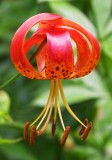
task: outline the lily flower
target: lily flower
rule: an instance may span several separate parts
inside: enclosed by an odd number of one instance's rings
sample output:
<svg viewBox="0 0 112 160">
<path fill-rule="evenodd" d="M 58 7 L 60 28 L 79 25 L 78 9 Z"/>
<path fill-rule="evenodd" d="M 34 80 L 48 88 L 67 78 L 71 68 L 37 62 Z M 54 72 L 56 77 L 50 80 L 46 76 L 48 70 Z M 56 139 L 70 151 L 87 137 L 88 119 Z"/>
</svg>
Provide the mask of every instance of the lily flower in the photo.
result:
<svg viewBox="0 0 112 160">
<path fill-rule="evenodd" d="M 63 89 L 62 84 L 62 79 L 70 79 L 75 78 L 82 77 L 88 74 L 93 70 L 94 70 L 98 62 L 100 55 L 100 49 L 99 44 L 96 38 L 92 34 L 92 33 L 85 28 L 74 22 L 61 16 L 56 14 L 46 13 L 41 13 L 30 18 L 24 22 L 16 32 L 13 38 L 11 43 L 11 47 L 10 51 L 12 60 L 16 69 L 24 76 L 31 79 L 47 80 L 51 80 L 49 96 L 47 103 L 42 111 L 32 123 L 26 122 L 24 129 L 24 139 L 28 141 L 28 133 L 30 128 L 30 143 L 34 144 L 36 135 L 42 135 L 46 128 L 52 116 L 52 123 L 51 132 L 54 137 L 54 133 L 55 134 L 57 118 L 58 113 L 64 132 L 61 141 L 62 146 L 64 144 L 68 136 L 70 130 L 70 126 L 65 126 L 62 116 L 60 107 L 59 98 L 59 94 L 60 94 L 64 105 L 72 117 L 81 124 L 82 127 L 79 133 L 82 137 L 82 140 L 85 140 L 92 127 L 92 123 L 87 121 L 89 120 L 86 118 L 83 123 L 71 109 L 66 100 Z M 29 60 L 28 58 L 28 54 L 30 50 L 34 46 L 36 46 L 36 50 Z M 75 60 L 74 52 L 73 51 L 72 42 L 76 43 L 77 53 L 77 59 Z M 34 34 L 29 37 L 27 36 L 28 32 L 35 26 L 36 30 L 35 30 Z M 35 60 L 36 64 L 35 66 L 33 62 Z"/>
</svg>

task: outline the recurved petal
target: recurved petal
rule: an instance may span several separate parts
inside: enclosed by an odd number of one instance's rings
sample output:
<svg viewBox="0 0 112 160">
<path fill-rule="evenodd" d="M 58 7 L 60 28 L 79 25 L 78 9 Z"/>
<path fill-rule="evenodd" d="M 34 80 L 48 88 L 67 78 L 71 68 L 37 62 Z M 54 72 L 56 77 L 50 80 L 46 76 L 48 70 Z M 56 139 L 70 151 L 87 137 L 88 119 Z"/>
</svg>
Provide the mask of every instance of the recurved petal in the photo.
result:
<svg viewBox="0 0 112 160">
<path fill-rule="evenodd" d="M 55 14 L 43 13 L 41 14 L 39 14 L 34 16 L 30 18 L 22 24 L 15 34 L 12 40 L 11 45 L 10 52 L 12 60 L 15 66 L 20 73 L 29 78 L 37 78 L 41 79 L 41 78 L 43 79 L 39 72 L 36 71 L 33 67 L 28 60 L 26 56 L 26 53 L 24 49 L 25 38 L 29 30 L 37 23 L 43 21 L 51 21 L 52 24 L 52 21 L 57 19 L 61 19 L 61 16 Z M 35 41 L 35 37 L 33 40 Z M 33 44 L 28 44 L 31 45 Z M 39 77 L 37 76 L 40 75 Z"/>
<path fill-rule="evenodd" d="M 24 46 L 25 50 L 25 54 L 29 53 L 28 52 L 32 47 L 33 46 L 35 45 L 37 49 L 38 49 L 38 48 L 43 41 L 44 40 L 46 39 L 46 31 L 48 30 L 44 29 L 38 29 L 38 31 L 31 37 L 26 41 Z M 36 58 L 37 67 L 39 72 L 41 72 L 45 66 L 45 57 L 46 49 L 45 51 L 46 47 L 46 43 L 41 49 L 38 54 L 37 54 L 35 58 Z"/>
<path fill-rule="evenodd" d="M 77 30 L 69 29 L 69 32 L 71 37 L 74 41 L 76 43 L 77 55 L 77 59 L 75 67 L 75 72 L 77 72 L 81 70 L 87 63 L 91 55 L 91 51 L 89 45 L 87 41 L 87 39 L 85 39 L 83 35 L 79 32 Z"/>
<path fill-rule="evenodd" d="M 62 25 L 72 28 L 76 30 L 85 36 L 88 40 L 91 46 L 90 49 L 91 50 L 90 54 L 89 59 L 84 67 L 79 71 L 78 72 L 74 71 L 74 73 L 71 78 L 81 77 L 84 76 L 92 71 L 96 66 L 100 57 L 100 48 L 99 44 L 97 40 L 89 31 L 78 24 L 67 19 L 63 18 L 62 21 Z"/>
<path fill-rule="evenodd" d="M 67 78 L 69 78 L 72 73 L 73 73 L 74 69 L 74 57 L 71 43 L 70 39 L 70 35 L 69 34 L 66 30 L 57 28 L 57 30 L 55 27 L 55 29 L 49 32 L 47 32 L 47 49 L 45 65 L 46 77 L 53 79 L 58 78 L 62 79 Z"/>
</svg>

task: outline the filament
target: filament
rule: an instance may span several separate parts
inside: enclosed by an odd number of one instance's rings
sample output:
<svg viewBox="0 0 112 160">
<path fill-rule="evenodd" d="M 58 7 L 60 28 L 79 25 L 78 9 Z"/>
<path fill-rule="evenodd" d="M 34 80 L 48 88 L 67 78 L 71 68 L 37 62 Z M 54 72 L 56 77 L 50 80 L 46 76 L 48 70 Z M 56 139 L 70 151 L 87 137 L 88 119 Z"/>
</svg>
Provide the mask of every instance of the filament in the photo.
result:
<svg viewBox="0 0 112 160">
<path fill-rule="evenodd" d="M 50 107 L 50 110 L 46 121 L 44 125 L 40 131 L 38 131 L 38 135 L 41 135 L 46 128 L 49 122 L 51 116 L 52 110 L 52 104 Z"/>
<path fill-rule="evenodd" d="M 42 111 L 36 119 L 34 120 L 30 126 L 34 125 L 42 116 L 45 112 L 47 108 L 48 108 L 51 103 L 52 99 L 54 92 L 53 94 L 54 90 L 54 80 L 51 80 L 50 89 L 50 91 L 47 103 L 43 110 Z"/>
<path fill-rule="evenodd" d="M 64 130 L 65 130 L 65 126 L 63 120 L 60 108 L 59 97 L 59 91 L 57 90 L 59 90 L 58 86 L 59 88 L 58 84 L 59 86 L 58 81 L 59 80 L 56 80 L 56 84 L 55 95 L 55 102 L 58 109 L 58 111 L 61 123 Z"/>
<path fill-rule="evenodd" d="M 59 80 L 59 87 L 61 96 L 64 104 L 66 108 L 71 115 L 73 117 L 83 126 L 86 128 L 87 128 L 80 120 L 73 112 L 69 106 L 65 98 L 62 85 L 61 80 Z"/>
<path fill-rule="evenodd" d="M 49 110 L 50 106 L 51 105 L 49 105 L 46 110 L 41 120 L 37 126 L 36 129 L 37 130 L 40 126 L 44 120 Z"/>
</svg>

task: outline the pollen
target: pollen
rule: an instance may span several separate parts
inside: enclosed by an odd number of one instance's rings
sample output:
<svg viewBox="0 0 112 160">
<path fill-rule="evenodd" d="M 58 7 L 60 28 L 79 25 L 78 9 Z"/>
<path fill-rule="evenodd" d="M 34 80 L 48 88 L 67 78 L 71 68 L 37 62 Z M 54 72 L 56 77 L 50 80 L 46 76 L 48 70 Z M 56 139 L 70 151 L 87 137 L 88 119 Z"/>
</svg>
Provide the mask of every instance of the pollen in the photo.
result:
<svg viewBox="0 0 112 160">
<path fill-rule="evenodd" d="M 84 125 L 86 126 L 86 129 L 83 125 L 81 128 L 79 132 L 79 136 L 82 136 L 82 141 L 85 141 L 88 135 L 92 128 L 92 123 L 88 121 L 87 117 L 84 121 Z"/>
<path fill-rule="evenodd" d="M 35 141 L 36 133 L 36 126 L 32 126 L 30 133 L 30 144 L 33 145 L 34 145 Z"/>
<path fill-rule="evenodd" d="M 64 145 L 68 137 L 70 130 L 70 126 L 67 126 L 65 129 L 65 130 L 60 143 L 62 145 Z"/>
<path fill-rule="evenodd" d="M 27 141 L 28 139 L 28 131 L 30 123 L 28 122 L 26 122 L 24 126 L 24 140 Z"/>
<path fill-rule="evenodd" d="M 88 135 L 92 128 L 92 123 L 90 122 L 87 127 L 84 131 L 84 132 L 82 136 L 82 140 L 85 141 Z"/>
</svg>

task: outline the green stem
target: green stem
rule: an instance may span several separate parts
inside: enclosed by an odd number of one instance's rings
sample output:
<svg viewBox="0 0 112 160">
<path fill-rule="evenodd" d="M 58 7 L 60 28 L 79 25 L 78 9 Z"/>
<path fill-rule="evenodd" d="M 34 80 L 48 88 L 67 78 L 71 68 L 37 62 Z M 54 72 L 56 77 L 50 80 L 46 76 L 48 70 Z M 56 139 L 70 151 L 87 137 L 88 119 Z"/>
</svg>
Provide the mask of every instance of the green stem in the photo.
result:
<svg viewBox="0 0 112 160">
<path fill-rule="evenodd" d="M 45 38 L 37 49 L 30 58 L 29 61 L 31 62 L 39 53 L 42 49 L 45 44 L 46 44 L 47 40 L 47 38 Z"/>
<path fill-rule="evenodd" d="M 42 49 L 45 44 L 46 44 L 47 40 L 47 38 L 45 38 L 37 49 L 30 58 L 29 61 L 31 62 L 39 53 Z M 10 84 L 19 77 L 22 75 L 19 73 L 17 74 L 12 77 L 7 81 L 0 86 L 0 90 L 4 88 L 8 85 Z"/>
<path fill-rule="evenodd" d="M 19 73 L 17 74 L 12 77 L 7 81 L 0 86 L 0 91 L 2 89 L 13 82 L 15 80 L 22 74 Z"/>
</svg>

